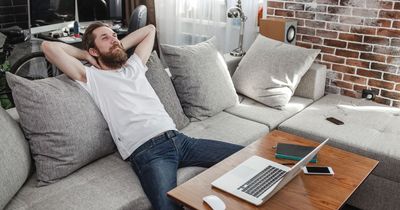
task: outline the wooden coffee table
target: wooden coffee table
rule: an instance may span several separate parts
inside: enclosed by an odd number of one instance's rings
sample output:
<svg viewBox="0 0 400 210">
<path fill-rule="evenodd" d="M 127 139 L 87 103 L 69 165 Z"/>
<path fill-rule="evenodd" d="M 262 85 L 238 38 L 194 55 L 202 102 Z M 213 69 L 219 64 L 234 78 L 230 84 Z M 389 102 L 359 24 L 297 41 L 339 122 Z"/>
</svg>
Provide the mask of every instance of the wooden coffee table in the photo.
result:
<svg viewBox="0 0 400 210">
<path fill-rule="evenodd" d="M 318 154 L 318 163 L 309 165 L 331 166 L 335 173 L 335 176 L 305 175 L 302 172 L 264 204 L 258 207 L 211 186 L 212 182 L 222 175 L 253 155 L 261 156 L 276 162 L 283 163 L 292 162 L 289 160 L 275 159 L 275 150 L 273 148 L 278 142 L 312 146 L 317 146 L 319 143 L 280 131 L 273 131 L 262 138 L 254 142 L 245 148 L 179 186 L 168 192 L 170 197 L 190 208 L 195 209 L 210 209 L 207 204 L 203 202 L 202 197 L 213 194 L 216 195 L 224 201 L 228 210 L 263 209 L 336 209 L 340 208 L 377 165 L 378 161 L 326 145 L 321 150 Z"/>
</svg>

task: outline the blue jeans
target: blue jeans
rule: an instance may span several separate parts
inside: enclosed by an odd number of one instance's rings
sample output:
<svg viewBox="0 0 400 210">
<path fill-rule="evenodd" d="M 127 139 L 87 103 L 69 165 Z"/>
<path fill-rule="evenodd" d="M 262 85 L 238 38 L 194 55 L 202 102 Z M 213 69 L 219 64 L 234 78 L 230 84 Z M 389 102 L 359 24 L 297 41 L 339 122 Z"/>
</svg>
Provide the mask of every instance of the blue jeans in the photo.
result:
<svg viewBox="0 0 400 210">
<path fill-rule="evenodd" d="M 159 210 L 165 210 L 182 209 L 182 207 L 167 197 L 167 192 L 177 186 L 177 169 L 183 167 L 194 166 L 209 167 L 219 162 L 244 147 L 241 146 L 218 141 L 192 138 L 176 131 L 168 131 L 163 134 L 149 140 L 134 151 L 128 159 L 139 178 L 143 189 L 150 201 L 154 209 Z"/>
</svg>

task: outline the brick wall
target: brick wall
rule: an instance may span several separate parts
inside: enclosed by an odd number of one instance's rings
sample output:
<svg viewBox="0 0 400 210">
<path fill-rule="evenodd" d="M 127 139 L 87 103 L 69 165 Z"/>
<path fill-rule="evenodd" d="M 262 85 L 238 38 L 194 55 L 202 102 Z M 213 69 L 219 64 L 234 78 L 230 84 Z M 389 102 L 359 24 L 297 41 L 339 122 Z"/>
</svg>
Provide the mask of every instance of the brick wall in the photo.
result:
<svg viewBox="0 0 400 210">
<path fill-rule="evenodd" d="M 296 19 L 298 23 L 297 45 L 309 48 L 321 49 L 321 53 L 317 58 L 317 62 L 326 65 L 329 70 L 327 78 L 326 92 L 340 94 L 355 97 L 361 97 L 361 91 L 366 88 L 378 90 L 379 94 L 374 101 L 400 108 L 400 0 L 273 0 L 268 0 L 268 16 L 275 16 Z"/>
<path fill-rule="evenodd" d="M 25 0 L 0 0 L 0 28 L 4 28 L 12 26 L 17 25 L 23 28 L 23 29 L 27 29 L 28 27 L 27 1 Z"/>
</svg>

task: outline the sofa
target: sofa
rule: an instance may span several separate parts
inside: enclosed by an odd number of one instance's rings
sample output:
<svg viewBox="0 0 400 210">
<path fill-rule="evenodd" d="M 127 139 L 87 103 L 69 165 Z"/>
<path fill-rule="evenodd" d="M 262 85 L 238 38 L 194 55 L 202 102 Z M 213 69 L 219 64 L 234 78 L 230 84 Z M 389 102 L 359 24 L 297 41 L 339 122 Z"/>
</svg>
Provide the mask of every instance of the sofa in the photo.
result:
<svg viewBox="0 0 400 210">
<path fill-rule="evenodd" d="M 246 146 L 273 130 L 278 129 L 317 140 L 321 140 L 326 137 L 331 137 L 330 144 L 346 150 L 368 156 L 382 161 L 372 174 L 350 199 L 349 203 L 356 207 L 367 209 L 394 209 L 400 204 L 398 192 L 398 177 L 397 168 L 399 153 L 398 147 L 394 141 L 400 136 L 398 131 L 399 111 L 370 102 L 357 100 L 342 96 L 330 95 L 324 96 L 326 72 L 326 67 L 319 64 L 313 64 L 302 78 L 293 96 L 285 107 L 280 110 L 271 108 L 242 95 L 238 95 L 240 103 L 203 120 L 193 120 L 185 127 L 179 131 L 193 137 L 214 139 L 229 142 Z M 128 162 L 123 161 L 118 152 L 99 159 L 83 167 L 55 183 L 41 187 L 37 187 L 37 179 L 30 153 L 29 146 L 19 125 L 19 117 L 17 111 L 13 108 L 5 111 L 0 108 L 0 129 L 2 134 L 0 138 L 0 165 L 2 169 L 0 173 L 0 207 L 8 210 L 17 209 L 151 209 L 151 206 L 142 189 L 139 181 Z M 178 185 L 206 169 L 198 167 L 188 167 L 178 169 Z M 231 76 L 233 74 L 241 58 L 224 55 Z M 344 121 L 345 125 L 340 131 L 324 120 L 326 116 L 334 116 Z M 374 122 L 368 123 L 362 123 L 365 118 L 388 122 L 377 129 Z M 336 106 L 349 104 L 350 108 L 344 111 Z M 383 146 L 380 141 L 390 141 L 390 146 Z M 361 112 L 353 109 L 358 106 L 366 107 Z M 389 121 L 385 117 L 390 117 Z"/>
</svg>

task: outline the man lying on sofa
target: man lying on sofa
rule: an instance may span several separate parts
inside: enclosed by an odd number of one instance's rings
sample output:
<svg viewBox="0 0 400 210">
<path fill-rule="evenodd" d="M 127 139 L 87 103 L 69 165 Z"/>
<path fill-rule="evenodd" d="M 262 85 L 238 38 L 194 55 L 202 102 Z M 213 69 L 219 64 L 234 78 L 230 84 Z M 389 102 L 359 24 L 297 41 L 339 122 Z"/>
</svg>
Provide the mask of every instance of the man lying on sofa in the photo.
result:
<svg viewBox="0 0 400 210">
<path fill-rule="evenodd" d="M 155 28 L 152 24 L 131 33 L 121 40 L 118 40 L 116 33 L 103 23 L 94 23 L 87 28 L 83 37 L 84 51 L 63 43 L 45 41 L 41 46 L 46 58 L 72 79 L 75 80 L 87 90 L 101 111 L 107 122 L 115 143 L 123 159 L 129 161 L 140 180 L 142 186 L 154 209 L 180 209 L 181 207 L 168 198 L 166 193 L 177 185 L 177 169 L 181 167 L 194 166 L 209 167 L 241 149 L 241 146 L 212 140 L 191 138 L 177 131 L 174 122 L 165 110 L 162 104 L 146 78 L 145 73 L 147 69 L 145 65 L 152 51 L 155 35 Z M 136 45 L 134 54 L 128 58 L 125 51 Z M 91 68 L 85 66 L 78 60 L 85 60 L 92 64 Z"/>
</svg>

